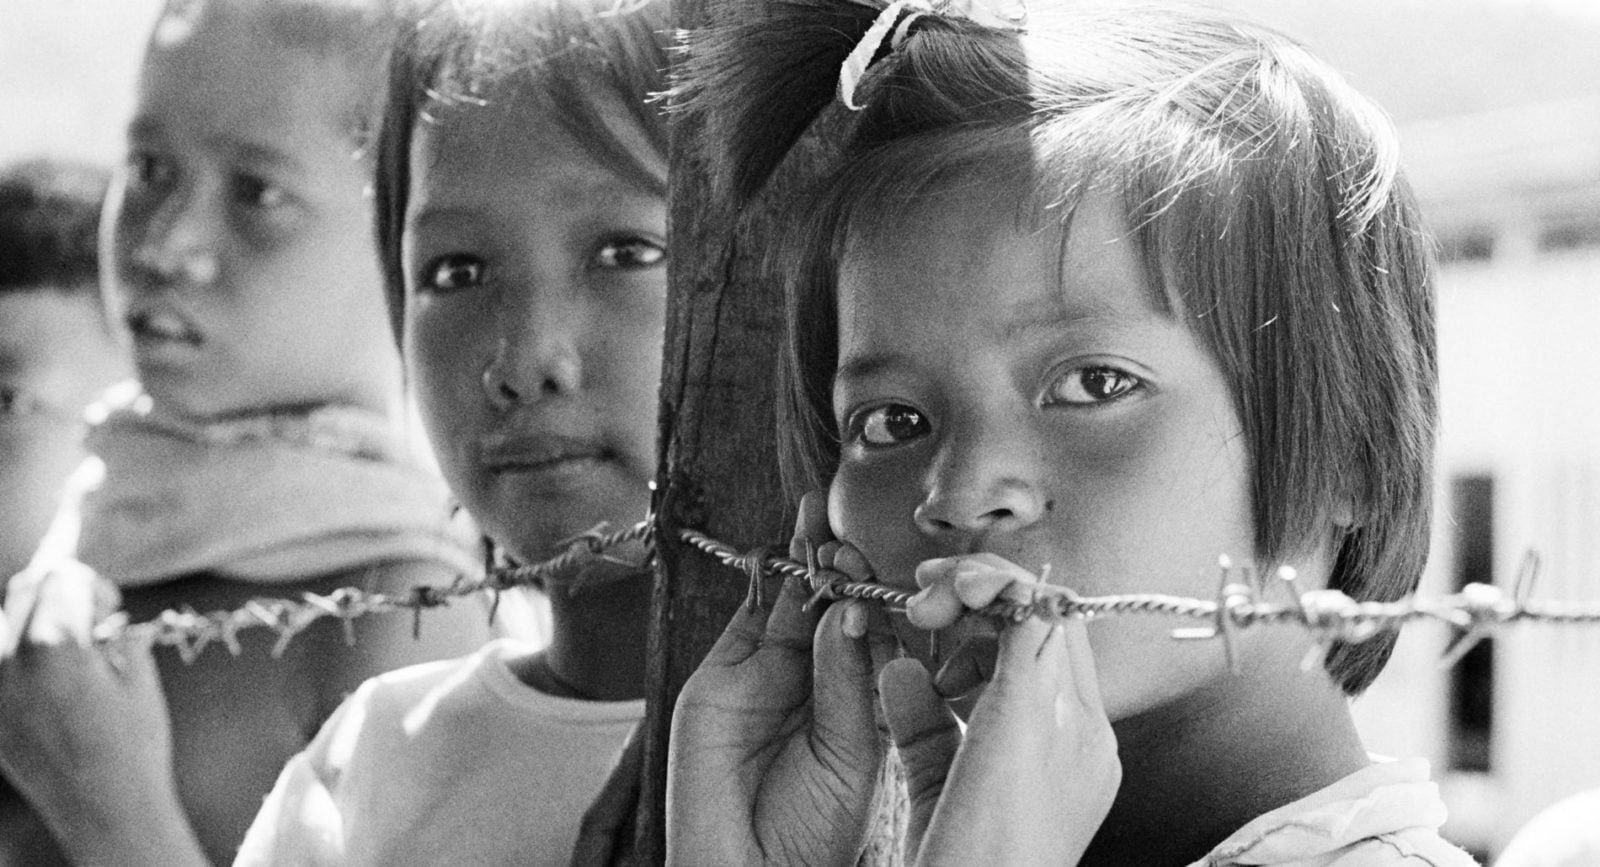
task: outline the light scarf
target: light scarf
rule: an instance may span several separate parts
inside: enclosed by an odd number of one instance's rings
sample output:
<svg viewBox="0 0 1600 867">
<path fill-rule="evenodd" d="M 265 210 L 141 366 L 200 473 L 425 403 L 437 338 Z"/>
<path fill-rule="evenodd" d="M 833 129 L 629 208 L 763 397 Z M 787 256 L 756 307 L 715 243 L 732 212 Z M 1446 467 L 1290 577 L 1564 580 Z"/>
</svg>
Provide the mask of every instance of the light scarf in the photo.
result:
<svg viewBox="0 0 1600 867">
<path fill-rule="evenodd" d="M 87 447 L 104 468 L 97 481 L 92 465 L 79 476 L 77 558 L 122 587 L 148 586 L 186 575 L 207 573 L 259 583 L 285 583 L 382 563 L 432 561 L 457 574 L 475 575 L 483 569 L 476 536 L 464 520 L 453 520 L 449 494 L 441 480 L 409 458 L 402 440 L 379 414 L 348 407 L 320 407 L 307 411 L 264 414 L 217 423 L 198 423 L 154 414 L 146 398 L 124 399 L 91 429 Z"/>
</svg>

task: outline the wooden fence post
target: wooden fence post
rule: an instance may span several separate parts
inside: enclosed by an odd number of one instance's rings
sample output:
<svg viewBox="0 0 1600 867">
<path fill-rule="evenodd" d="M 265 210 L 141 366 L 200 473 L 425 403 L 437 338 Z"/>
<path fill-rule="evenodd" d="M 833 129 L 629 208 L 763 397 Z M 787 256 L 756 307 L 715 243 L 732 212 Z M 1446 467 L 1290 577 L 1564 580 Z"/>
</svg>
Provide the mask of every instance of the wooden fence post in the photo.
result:
<svg viewBox="0 0 1600 867">
<path fill-rule="evenodd" d="M 672 707 L 679 691 L 744 596 L 746 584 L 738 573 L 679 543 L 677 529 L 693 526 L 740 548 L 787 542 L 793 512 L 782 493 L 775 453 L 773 380 L 782 336 L 782 290 L 778 282 L 760 271 L 761 239 L 769 234 L 773 214 L 757 206 L 737 221 L 730 209 L 712 203 L 703 165 L 691 145 L 697 130 L 681 115 L 672 120 L 669 192 L 672 258 L 661 392 L 656 510 L 657 580 L 650 644 L 644 760 L 635 846 L 639 864 L 660 863 L 664 854 L 664 809 L 666 754 Z M 763 13 L 760 0 L 675 0 L 674 19 L 679 29 L 703 26 L 714 4 L 738 5 L 753 15 Z"/>
</svg>

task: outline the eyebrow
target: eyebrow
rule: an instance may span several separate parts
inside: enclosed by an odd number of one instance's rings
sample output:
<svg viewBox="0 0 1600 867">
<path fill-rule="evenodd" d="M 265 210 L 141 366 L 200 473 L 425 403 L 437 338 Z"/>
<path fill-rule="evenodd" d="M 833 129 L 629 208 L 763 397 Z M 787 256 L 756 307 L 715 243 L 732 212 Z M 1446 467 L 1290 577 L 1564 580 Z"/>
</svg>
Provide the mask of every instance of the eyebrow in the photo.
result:
<svg viewBox="0 0 1600 867">
<path fill-rule="evenodd" d="M 405 231 L 415 231 L 423 227 L 437 223 L 450 223 L 466 220 L 475 220 L 483 214 L 486 210 L 463 205 L 444 204 L 439 206 L 430 206 L 409 215 L 405 221 L 404 226 Z"/>
<path fill-rule="evenodd" d="M 835 382 L 850 380 L 871 378 L 886 369 L 890 369 L 904 361 L 904 356 L 897 352 L 880 352 L 855 356 L 839 366 L 834 375 Z"/>
<path fill-rule="evenodd" d="M 449 192 L 454 184 L 442 183 L 429 185 L 443 192 L 434 202 L 424 197 L 410 196 L 407 209 L 408 215 L 404 223 L 404 229 L 413 231 L 434 223 L 470 220 L 495 220 L 502 210 L 497 206 L 468 199 L 461 199 Z M 614 177 L 591 177 L 569 176 L 560 194 L 584 201 L 603 199 L 625 206 L 659 200 L 660 197 Z M 419 200 L 424 204 L 419 208 L 414 206 Z M 447 182 L 451 179 L 447 176 L 443 179 Z"/>
<path fill-rule="evenodd" d="M 1059 299 L 1054 298 L 1043 301 L 1036 300 L 1013 306 L 1000 331 L 1001 338 L 1007 341 L 1019 340 L 1041 331 L 1066 330 L 1096 324 L 1123 327 L 1126 321 L 1104 305 L 1092 304 L 1069 304 Z M 870 378 L 888 369 L 908 362 L 905 354 L 894 351 L 866 353 L 852 357 L 838 367 L 835 373 L 835 381 Z"/>
<path fill-rule="evenodd" d="M 240 161 L 255 166 L 304 174 L 308 174 L 308 168 L 302 161 L 291 155 L 270 147 L 221 139 L 218 143 Z"/>
<path fill-rule="evenodd" d="M 203 140 L 205 144 L 229 155 L 233 160 L 246 163 L 252 166 L 305 174 L 309 171 L 301 160 L 276 148 L 236 140 L 223 136 L 213 136 Z M 130 139 L 162 138 L 166 134 L 160 123 L 149 117 L 138 117 L 129 124 L 127 134 Z"/>
</svg>

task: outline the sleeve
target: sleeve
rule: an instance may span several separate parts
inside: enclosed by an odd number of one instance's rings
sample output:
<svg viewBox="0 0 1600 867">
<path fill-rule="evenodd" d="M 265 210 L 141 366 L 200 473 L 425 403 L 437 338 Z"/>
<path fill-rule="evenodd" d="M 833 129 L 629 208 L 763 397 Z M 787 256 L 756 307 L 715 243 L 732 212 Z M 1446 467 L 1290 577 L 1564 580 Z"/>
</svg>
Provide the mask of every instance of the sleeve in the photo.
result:
<svg viewBox="0 0 1600 867">
<path fill-rule="evenodd" d="M 331 867 L 345 863 L 344 822 L 336 795 L 343 767 L 347 767 L 378 686 L 376 678 L 364 684 L 335 710 L 309 745 L 288 761 L 248 830 L 234 862 L 235 867 Z"/>
<path fill-rule="evenodd" d="M 331 867 L 342 863 L 342 820 L 331 791 L 312 764 L 308 750 L 296 755 L 288 762 L 249 828 L 234 862 L 235 867 L 275 866 L 282 867 Z"/>
</svg>

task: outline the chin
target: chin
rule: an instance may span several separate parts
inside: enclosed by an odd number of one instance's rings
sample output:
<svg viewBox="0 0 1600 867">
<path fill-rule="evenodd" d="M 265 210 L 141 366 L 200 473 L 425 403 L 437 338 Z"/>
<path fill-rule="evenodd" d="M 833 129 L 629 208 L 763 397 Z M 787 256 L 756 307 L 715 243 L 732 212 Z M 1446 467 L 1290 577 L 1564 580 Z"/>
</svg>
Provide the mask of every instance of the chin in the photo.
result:
<svg viewBox="0 0 1600 867">
<path fill-rule="evenodd" d="M 509 509 L 493 508 L 484 514 L 508 515 L 509 521 L 480 520 L 481 525 L 492 539 L 518 561 L 524 563 L 538 562 L 561 553 L 564 543 L 603 524 L 607 525 L 603 532 L 623 531 L 644 518 L 646 501 L 641 499 L 636 508 L 626 509 L 585 497 L 517 498 L 515 507 Z M 469 506 L 469 512 L 478 513 Z"/>
</svg>

